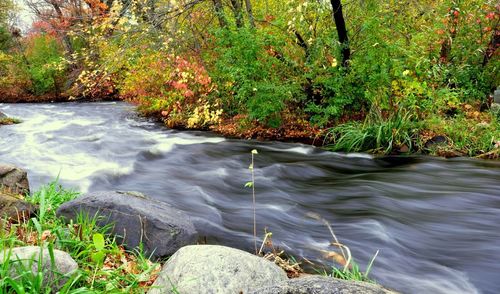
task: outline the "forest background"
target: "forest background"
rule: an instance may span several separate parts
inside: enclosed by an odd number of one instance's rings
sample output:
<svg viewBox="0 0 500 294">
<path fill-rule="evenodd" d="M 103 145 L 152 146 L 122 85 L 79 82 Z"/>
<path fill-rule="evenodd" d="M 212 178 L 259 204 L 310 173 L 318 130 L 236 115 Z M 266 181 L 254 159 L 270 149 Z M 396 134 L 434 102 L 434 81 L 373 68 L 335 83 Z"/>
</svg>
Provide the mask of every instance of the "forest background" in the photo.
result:
<svg viewBox="0 0 500 294">
<path fill-rule="evenodd" d="M 347 1 L 301 0 L 278 1 L 263 0 L 22 0 L 35 18 L 31 28 L 21 31 L 13 20 L 21 8 L 10 0 L 0 0 L 0 102 L 33 102 L 122 99 L 136 103 L 142 113 L 159 118 L 172 128 L 210 129 L 228 136 L 314 142 L 336 151 L 366 151 L 380 153 L 400 153 L 422 152 L 448 156 L 466 155 L 498 159 L 500 152 L 500 108 L 493 103 L 493 92 L 499 84 L 500 6 L 497 1 L 459 0 L 418 1 L 354 0 Z"/>
</svg>

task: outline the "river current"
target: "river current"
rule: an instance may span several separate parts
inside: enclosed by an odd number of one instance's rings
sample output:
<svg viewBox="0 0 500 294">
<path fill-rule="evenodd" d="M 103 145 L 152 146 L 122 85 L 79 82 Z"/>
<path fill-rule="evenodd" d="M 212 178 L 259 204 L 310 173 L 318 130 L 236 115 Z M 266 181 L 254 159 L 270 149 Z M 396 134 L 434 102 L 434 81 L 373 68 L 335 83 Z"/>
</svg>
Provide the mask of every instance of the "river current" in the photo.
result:
<svg viewBox="0 0 500 294">
<path fill-rule="evenodd" d="M 407 293 L 500 293 L 500 163 L 461 158 L 448 160 L 424 157 L 395 157 L 377 158 L 362 154 L 344 154 L 327 152 L 307 145 L 225 139 L 205 132 L 181 132 L 170 130 L 159 124 L 137 116 L 132 106 L 125 103 L 66 103 L 62 104 L 0 104 L 0 112 L 23 120 L 22 124 L 0 127 L 0 162 L 14 164 L 28 170 L 32 191 L 57 178 L 62 185 L 84 192 L 103 190 L 130 190 L 142 192 L 159 200 L 167 202 L 191 216 L 198 230 L 210 243 L 227 245 L 251 251 L 253 247 L 252 189 L 243 187 L 250 179 L 251 150 L 256 149 L 255 172 L 258 233 L 263 236 L 265 228 L 273 233 L 274 244 L 283 248 L 290 254 L 330 266 L 332 262 L 323 258 L 321 250 L 332 250 L 329 229 L 319 220 L 308 217 L 311 213 L 319 215 L 331 224 L 340 242 L 348 245 L 363 270 L 376 250 L 380 250 L 370 276 L 383 285 Z"/>
</svg>

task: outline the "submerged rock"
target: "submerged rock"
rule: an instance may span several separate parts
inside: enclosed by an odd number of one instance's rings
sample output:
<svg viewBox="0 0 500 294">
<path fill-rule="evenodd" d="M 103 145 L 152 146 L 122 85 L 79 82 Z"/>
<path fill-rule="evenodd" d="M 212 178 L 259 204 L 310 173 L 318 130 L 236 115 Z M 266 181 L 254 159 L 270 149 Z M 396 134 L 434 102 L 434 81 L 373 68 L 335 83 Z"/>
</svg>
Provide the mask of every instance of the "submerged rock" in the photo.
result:
<svg viewBox="0 0 500 294">
<path fill-rule="evenodd" d="M 15 280 L 18 279 L 21 273 L 31 270 L 33 274 L 43 273 L 43 283 L 44 287 L 50 287 L 54 293 L 63 287 L 73 272 L 74 273 L 78 268 L 78 266 L 74 259 L 67 253 L 59 250 L 53 250 L 53 255 L 54 259 L 52 262 L 50 251 L 46 248 L 42 248 L 35 246 L 28 246 L 24 247 L 18 247 L 10 249 L 6 248 L 0 251 L 0 264 L 10 263 L 8 275 Z"/>
<path fill-rule="evenodd" d="M 363 282 L 343 280 L 329 277 L 319 276 L 308 276 L 308 277 L 293 279 L 271 286 L 257 289 L 249 293 L 256 294 L 396 294 L 397 292 L 386 289 L 378 285 Z"/>
<path fill-rule="evenodd" d="M 103 191 L 90 193 L 63 204 L 57 209 L 57 215 L 69 219 L 75 220 L 80 213 L 92 217 L 99 215 L 97 225 L 102 226 L 111 225 L 111 231 L 117 238 L 118 242 L 123 242 L 126 248 L 133 249 L 137 247 L 142 243 L 146 255 L 151 255 L 155 259 L 169 256 L 183 246 L 196 243 L 197 237 L 197 231 L 187 215 L 165 203 L 154 200 L 138 192 Z"/>
<path fill-rule="evenodd" d="M 0 188 L 5 188 L 12 192 L 19 193 L 23 193 L 29 194 L 29 184 L 27 174 L 25 170 L 9 164 L 0 164 Z"/>
<path fill-rule="evenodd" d="M 237 249 L 214 245 L 195 245 L 183 247 L 175 253 L 166 263 L 148 294 L 178 293 L 182 294 L 199 293 L 211 294 L 236 293 L 247 293 L 252 289 L 269 286 L 287 280 L 287 275 L 280 267 L 265 259 Z"/>
<path fill-rule="evenodd" d="M 33 205 L 11 194 L 0 191 L 0 219 L 6 219 L 14 221 L 18 220 L 27 219 L 30 215 L 36 211 L 36 207 Z"/>
<path fill-rule="evenodd" d="M 4 113 L 0 112 L 0 119 L 4 118 L 8 118 L 7 117 Z"/>
</svg>

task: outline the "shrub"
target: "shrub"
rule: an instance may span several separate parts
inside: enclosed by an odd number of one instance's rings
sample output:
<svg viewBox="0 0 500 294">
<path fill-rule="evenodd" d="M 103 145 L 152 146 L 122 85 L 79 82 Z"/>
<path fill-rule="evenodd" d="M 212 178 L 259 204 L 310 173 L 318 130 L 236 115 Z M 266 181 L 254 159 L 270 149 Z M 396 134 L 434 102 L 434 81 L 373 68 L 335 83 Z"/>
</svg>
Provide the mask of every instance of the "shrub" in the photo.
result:
<svg viewBox="0 0 500 294">
<path fill-rule="evenodd" d="M 189 124 L 190 127 L 202 127 L 216 122 L 221 114 L 216 101 L 211 101 L 209 95 L 216 88 L 201 62 L 193 57 L 183 57 L 161 52 L 148 52 L 135 60 L 130 67 L 129 73 L 125 75 L 125 78 L 119 86 L 122 96 L 138 103 L 141 111 L 161 115 L 170 126 L 183 125 Z"/>
<path fill-rule="evenodd" d="M 280 112 L 285 109 L 288 103 L 295 103 L 302 100 L 303 94 L 300 81 L 292 73 L 293 69 L 283 54 L 284 41 L 270 33 L 257 33 L 253 30 L 242 28 L 238 30 L 219 30 L 215 32 L 215 56 L 204 56 L 212 65 L 210 72 L 215 82 L 219 86 L 218 90 L 223 100 L 227 102 L 224 107 L 228 114 L 233 115 L 240 113 L 247 114 L 249 118 L 270 126 L 277 127 L 281 122 Z"/>
<path fill-rule="evenodd" d="M 54 93 L 58 94 L 60 81 L 64 72 L 63 57 L 63 50 L 61 45 L 55 37 L 47 34 L 36 34 L 27 39 L 26 44 L 27 49 L 25 53 L 28 65 L 27 70 L 30 76 L 32 83 L 32 91 L 37 95 L 48 93 Z"/>
</svg>

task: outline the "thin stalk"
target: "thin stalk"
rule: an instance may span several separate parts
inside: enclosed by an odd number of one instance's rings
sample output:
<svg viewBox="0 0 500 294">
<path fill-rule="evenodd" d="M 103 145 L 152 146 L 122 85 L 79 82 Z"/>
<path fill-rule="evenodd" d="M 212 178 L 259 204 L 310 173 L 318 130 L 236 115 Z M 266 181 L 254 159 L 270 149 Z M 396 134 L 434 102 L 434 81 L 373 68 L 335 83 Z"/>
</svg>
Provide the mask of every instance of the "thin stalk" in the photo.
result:
<svg viewBox="0 0 500 294">
<path fill-rule="evenodd" d="M 253 226 L 254 242 L 255 254 L 258 254 L 257 247 L 257 241 L 256 222 L 256 205 L 255 188 L 255 184 L 254 165 L 254 154 L 258 154 L 256 150 L 252 150 L 251 155 L 251 168 L 252 182 L 252 186 L 253 206 Z"/>
<path fill-rule="evenodd" d="M 370 261 L 368 265 L 365 273 L 365 276 L 367 279 L 370 272 L 374 262 L 379 253 L 379 251 L 378 249 Z"/>
</svg>

